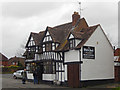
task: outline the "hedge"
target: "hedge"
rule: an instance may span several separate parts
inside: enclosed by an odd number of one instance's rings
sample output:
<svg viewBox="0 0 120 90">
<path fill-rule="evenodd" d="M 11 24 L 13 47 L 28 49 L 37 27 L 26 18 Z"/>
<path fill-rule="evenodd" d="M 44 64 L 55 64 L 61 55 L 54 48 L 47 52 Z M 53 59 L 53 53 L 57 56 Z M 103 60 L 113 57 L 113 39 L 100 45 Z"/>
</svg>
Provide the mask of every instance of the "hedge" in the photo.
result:
<svg viewBox="0 0 120 90">
<path fill-rule="evenodd" d="M 22 67 L 14 65 L 12 65 L 8 66 L 0 67 L 0 71 L 2 71 L 2 73 L 7 73 L 5 72 L 12 73 L 18 70 L 23 70 L 25 68 L 23 67 Z"/>
</svg>

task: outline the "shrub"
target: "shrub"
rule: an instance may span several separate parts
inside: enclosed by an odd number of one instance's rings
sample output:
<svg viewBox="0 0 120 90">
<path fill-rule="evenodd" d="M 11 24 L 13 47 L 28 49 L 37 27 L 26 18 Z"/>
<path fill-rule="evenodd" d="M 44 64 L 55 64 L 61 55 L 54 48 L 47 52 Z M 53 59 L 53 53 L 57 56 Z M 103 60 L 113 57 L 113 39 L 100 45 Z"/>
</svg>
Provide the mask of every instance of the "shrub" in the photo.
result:
<svg viewBox="0 0 120 90">
<path fill-rule="evenodd" d="M 13 65 L 9 65 L 11 66 L 5 66 L 0 69 L 2 69 L 2 73 L 9 72 L 13 73 L 14 72 L 20 69 L 24 69 L 19 66 Z"/>
<path fill-rule="evenodd" d="M 6 66 L 9 68 L 16 68 L 21 67 L 16 65 L 15 65 Z"/>
</svg>

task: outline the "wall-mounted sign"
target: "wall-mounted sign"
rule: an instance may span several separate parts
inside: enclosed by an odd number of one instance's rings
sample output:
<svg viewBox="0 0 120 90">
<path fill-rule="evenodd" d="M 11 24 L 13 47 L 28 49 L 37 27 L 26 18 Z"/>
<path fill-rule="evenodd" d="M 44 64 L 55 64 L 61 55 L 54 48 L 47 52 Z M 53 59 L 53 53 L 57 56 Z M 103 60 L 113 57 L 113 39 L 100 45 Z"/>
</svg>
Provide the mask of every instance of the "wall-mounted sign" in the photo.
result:
<svg viewBox="0 0 120 90">
<path fill-rule="evenodd" d="M 87 46 L 83 46 L 83 58 L 86 59 L 95 59 L 95 47 Z"/>
</svg>

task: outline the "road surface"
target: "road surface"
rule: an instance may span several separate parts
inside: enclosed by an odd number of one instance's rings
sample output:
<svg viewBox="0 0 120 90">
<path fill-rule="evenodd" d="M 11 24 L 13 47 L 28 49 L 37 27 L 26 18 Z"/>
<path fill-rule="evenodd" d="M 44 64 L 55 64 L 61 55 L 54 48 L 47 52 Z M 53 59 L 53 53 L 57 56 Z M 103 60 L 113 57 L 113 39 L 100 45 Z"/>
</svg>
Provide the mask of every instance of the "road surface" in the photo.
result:
<svg viewBox="0 0 120 90">
<path fill-rule="evenodd" d="M 52 85 L 44 84 L 35 84 L 34 86 L 33 82 L 26 82 L 26 84 L 22 84 L 22 83 L 21 79 L 14 79 L 12 78 L 12 74 L 3 74 L 2 77 L 2 88 L 64 88 L 66 87 Z M 1 76 L 0 78 L 1 80 Z"/>
</svg>

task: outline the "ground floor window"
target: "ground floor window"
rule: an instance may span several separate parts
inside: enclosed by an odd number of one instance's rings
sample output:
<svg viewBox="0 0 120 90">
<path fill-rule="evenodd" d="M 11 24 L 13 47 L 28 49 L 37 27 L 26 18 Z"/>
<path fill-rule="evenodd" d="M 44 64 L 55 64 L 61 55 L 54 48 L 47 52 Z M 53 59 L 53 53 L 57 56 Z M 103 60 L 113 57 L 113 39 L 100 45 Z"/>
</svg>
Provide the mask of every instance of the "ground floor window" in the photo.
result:
<svg viewBox="0 0 120 90">
<path fill-rule="evenodd" d="M 44 74 L 54 74 L 55 72 L 55 62 L 49 61 L 45 62 L 43 64 L 44 71 Z"/>
<path fill-rule="evenodd" d="M 36 66 L 36 64 L 34 63 L 27 63 L 26 66 L 27 71 L 30 73 L 32 73 Z"/>
</svg>

